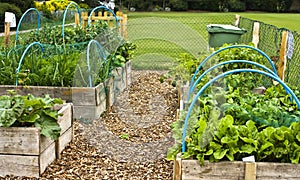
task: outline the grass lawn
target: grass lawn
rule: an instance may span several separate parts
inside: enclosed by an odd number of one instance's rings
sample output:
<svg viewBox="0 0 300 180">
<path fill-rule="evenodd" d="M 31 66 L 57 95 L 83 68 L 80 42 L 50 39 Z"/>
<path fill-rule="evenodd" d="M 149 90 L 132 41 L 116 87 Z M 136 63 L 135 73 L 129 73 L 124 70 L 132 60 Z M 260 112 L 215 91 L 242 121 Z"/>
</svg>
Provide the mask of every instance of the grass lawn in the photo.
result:
<svg viewBox="0 0 300 180">
<path fill-rule="evenodd" d="M 300 13 L 257 13 L 252 13 L 248 12 L 250 13 L 237 13 L 240 15 L 244 17 L 262 22 L 276 26 L 280 28 L 286 28 L 292 31 L 298 31 L 296 32 L 300 33 L 300 20 L 299 22 L 300 17 Z"/>
<path fill-rule="evenodd" d="M 133 59 L 133 67 L 140 69 L 154 69 L 158 67 L 167 69 L 172 63 L 167 63 L 168 61 L 174 59 L 182 52 L 191 52 L 196 58 L 196 54 L 207 50 L 208 34 L 206 29 L 206 25 L 211 24 L 233 24 L 235 20 L 235 15 L 238 14 L 244 17 L 266 23 L 267 24 L 271 24 L 280 28 L 284 27 L 291 30 L 300 32 L 300 24 L 298 21 L 300 18 L 300 14 L 269 13 L 253 12 L 231 13 L 233 12 L 225 13 L 193 12 L 128 12 L 128 36 L 129 40 L 135 42 L 138 47 L 136 55 L 138 58 Z M 158 56 L 153 56 L 153 53 L 162 55 L 170 58 L 165 58 Z M 152 66 L 155 62 L 156 66 Z M 148 57 L 144 55 L 149 54 Z"/>
<path fill-rule="evenodd" d="M 237 13 L 238 14 L 244 17 L 262 22 L 276 26 L 280 28 L 286 28 L 290 30 L 299 32 L 300 34 L 300 23 L 299 21 L 300 17 L 300 13 L 275 13 L 253 12 L 241 12 L 233 13 L 235 12 L 221 13 L 199 12 L 129 12 L 128 15 L 129 15 L 129 19 L 145 17 L 153 17 L 168 18 L 180 20 L 192 23 L 193 21 L 195 24 L 200 20 L 196 18 L 204 18 L 208 20 L 215 21 L 216 19 L 220 19 L 220 17 L 230 16 L 234 17 Z"/>
</svg>

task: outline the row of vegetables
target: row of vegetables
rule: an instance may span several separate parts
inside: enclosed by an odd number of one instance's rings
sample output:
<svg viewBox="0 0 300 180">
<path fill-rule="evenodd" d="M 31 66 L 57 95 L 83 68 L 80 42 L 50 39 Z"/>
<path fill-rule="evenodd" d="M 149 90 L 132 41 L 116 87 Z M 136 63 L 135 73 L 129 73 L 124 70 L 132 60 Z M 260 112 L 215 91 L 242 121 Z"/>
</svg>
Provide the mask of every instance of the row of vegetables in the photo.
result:
<svg viewBox="0 0 300 180">
<path fill-rule="evenodd" d="M 180 113 L 179 119 L 172 124 L 173 135 L 176 142 L 174 146 L 169 149 L 167 157 L 171 160 L 175 160 L 178 153 L 182 154 L 181 158 L 185 159 L 189 158 L 198 159 L 202 165 L 206 159 L 211 162 L 243 160 L 242 158 L 250 156 L 255 156 L 255 160 L 259 162 L 278 162 L 299 163 L 300 153 L 300 121 L 299 100 L 300 94 L 299 90 L 284 83 L 278 77 L 276 71 L 276 64 L 269 59 L 267 55 L 255 48 L 251 45 L 235 45 L 233 46 L 225 45 L 215 52 L 208 56 L 203 55 L 204 59 L 197 59 L 190 57 L 186 54 L 178 59 L 178 65 L 170 72 L 173 76 L 175 81 L 179 79 L 184 82 L 189 82 L 188 99 Z"/>
<path fill-rule="evenodd" d="M 37 32 L 32 32 L 21 40 L 22 43 L 12 49 L 5 49 L 0 58 L 1 63 L 0 65 L 1 73 L 0 85 L 14 85 L 16 80 L 16 76 L 18 76 L 18 85 L 50 86 L 69 87 L 73 86 L 76 69 L 87 65 L 87 53 L 92 54 L 95 51 L 100 54 L 99 49 L 92 48 L 87 52 L 87 47 L 89 42 L 99 36 L 107 36 L 107 38 L 114 36 L 111 29 L 107 25 L 106 23 L 98 22 L 97 24 L 89 26 L 88 28 L 76 27 L 69 27 L 65 29 L 65 38 L 66 40 L 64 44 L 61 35 L 61 27 L 45 27 L 41 30 Z M 100 71 L 106 68 L 111 72 L 113 68 L 125 66 L 125 64 L 132 56 L 136 47 L 134 44 L 120 40 L 118 44 L 110 52 L 104 51 L 103 57 L 95 57 L 99 66 L 98 71 L 96 76 L 95 83 L 103 82 L 110 74 L 104 74 Z M 34 42 L 39 42 L 43 47 L 41 48 L 37 46 L 33 46 L 24 54 L 26 47 Z M 110 39 L 100 41 L 103 45 L 110 43 Z M 21 66 L 20 72 L 16 73 L 16 69 Z M 24 59 L 20 59 L 24 56 Z"/>
<path fill-rule="evenodd" d="M 46 25 L 39 30 L 20 35 L 16 46 L 12 48 L 3 48 L 0 57 L 0 85 L 35 86 L 72 87 L 92 87 L 96 86 L 112 76 L 112 71 L 119 67 L 124 67 L 126 62 L 131 59 L 136 48 L 134 44 L 123 40 L 115 29 L 109 27 L 107 23 L 103 21 L 99 21 L 84 28 L 80 25 L 74 27 L 72 26 L 65 27 L 64 32 L 64 39 L 62 36 L 62 28 L 59 26 L 51 27 Z M 36 127 L 41 128 L 41 134 L 56 140 L 60 133 L 60 128 L 56 121 L 58 117 L 57 110 L 52 107 L 63 102 L 61 99 L 53 98 L 49 96 L 41 97 L 35 97 L 32 95 L 23 96 L 19 95 L 14 91 L 10 91 L 9 95 L 4 95 L 0 96 L 0 127 Z"/>
</svg>

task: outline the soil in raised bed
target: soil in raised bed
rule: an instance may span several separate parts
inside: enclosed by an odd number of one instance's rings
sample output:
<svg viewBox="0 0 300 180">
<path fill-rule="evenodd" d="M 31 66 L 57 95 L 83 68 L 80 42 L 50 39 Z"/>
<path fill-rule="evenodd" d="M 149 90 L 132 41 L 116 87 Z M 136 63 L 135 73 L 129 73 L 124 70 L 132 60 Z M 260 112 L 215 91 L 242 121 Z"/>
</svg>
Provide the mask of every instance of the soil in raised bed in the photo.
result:
<svg viewBox="0 0 300 180">
<path fill-rule="evenodd" d="M 167 149 L 174 144 L 171 133 L 170 124 L 176 120 L 177 102 L 178 97 L 176 88 L 171 85 L 168 81 L 160 82 L 160 78 L 163 72 L 133 71 L 133 83 L 128 89 L 117 97 L 115 102 L 111 109 L 103 114 L 101 118 L 89 123 L 81 121 L 74 121 L 74 139 L 65 149 L 62 153 L 62 158 L 57 160 L 48 166 L 40 179 L 131 179 L 164 179 L 162 180 L 172 179 L 173 167 L 173 162 L 165 160 Z M 34 179 L 36 178 L 7 176 L 1 179 Z"/>
</svg>

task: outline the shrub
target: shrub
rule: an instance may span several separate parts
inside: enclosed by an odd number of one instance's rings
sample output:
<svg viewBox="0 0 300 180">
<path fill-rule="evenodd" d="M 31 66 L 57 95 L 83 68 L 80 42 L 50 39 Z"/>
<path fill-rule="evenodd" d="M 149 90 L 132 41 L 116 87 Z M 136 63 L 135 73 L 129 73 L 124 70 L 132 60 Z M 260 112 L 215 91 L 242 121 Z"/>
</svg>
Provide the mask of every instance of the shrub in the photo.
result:
<svg viewBox="0 0 300 180">
<path fill-rule="evenodd" d="M 39 10 L 40 11 L 47 11 L 51 12 L 61 10 L 65 10 L 65 9 L 71 1 L 67 0 L 63 0 L 61 1 L 46 1 L 42 3 L 38 2 L 35 2 L 35 8 Z"/>
<path fill-rule="evenodd" d="M 171 8 L 175 11 L 184 11 L 188 10 L 188 3 L 186 1 L 180 0 L 170 0 L 170 3 L 169 1 Z"/>
<path fill-rule="evenodd" d="M 19 8 L 20 8 L 21 11 L 24 12 L 28 9 L 32 7 L 34 7 L 34 0 L 0 0 L 1 3 L 7 3 L 12 4 Z"/>
<path fill-rule="evenodd" d="M 245 2 L 244 2 L 237 0 L 229 0 L 228 5 L 228 7 L 229 11 L 236 12 L 241 12 L 246 10 L 246 6 Z"/>
<path fill-rule="evenodd" d="M 213 11 L 219 11 L 219 0 L 200 0 L 198 1 L 189 1 L 188 4 L 188 9 L 194 10 L 198 10 Z"/>
<path fill-rule="evenodd" d="M 292 4 L 293 0 L 267 0 L 263 1 L 257 0 L 254 0 L 250 1 L 246 1 L 246 6 L 247 10 L 256 10 L 260 11 L 277 12 L 287 12 L 290 8 Z"/>
</svg>

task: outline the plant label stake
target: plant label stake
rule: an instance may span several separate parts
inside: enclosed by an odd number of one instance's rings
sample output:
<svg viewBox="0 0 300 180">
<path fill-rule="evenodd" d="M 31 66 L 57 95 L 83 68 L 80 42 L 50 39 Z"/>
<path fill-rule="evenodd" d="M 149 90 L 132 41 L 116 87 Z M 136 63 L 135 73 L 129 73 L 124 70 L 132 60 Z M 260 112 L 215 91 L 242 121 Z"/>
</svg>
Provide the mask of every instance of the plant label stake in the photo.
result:
<svg viewBox="0 0 300 180">
<path fill-rule="evenodd" d="M 5 46 L 9 46 L 10 40 L 10 27 L 16 27 L 16 21 L 15 14 L 10 12 L 5 12 L 5 38 L 4 42 Z"/>
</svg>

